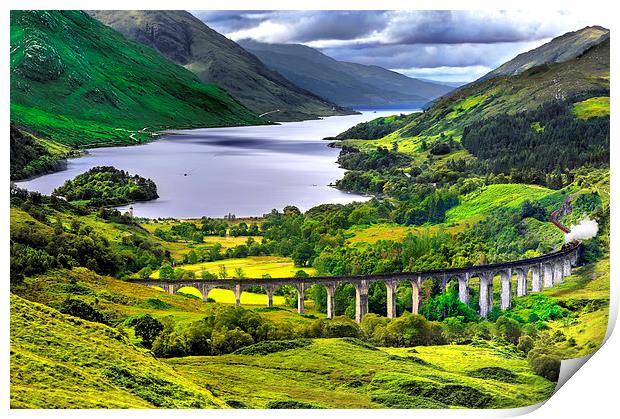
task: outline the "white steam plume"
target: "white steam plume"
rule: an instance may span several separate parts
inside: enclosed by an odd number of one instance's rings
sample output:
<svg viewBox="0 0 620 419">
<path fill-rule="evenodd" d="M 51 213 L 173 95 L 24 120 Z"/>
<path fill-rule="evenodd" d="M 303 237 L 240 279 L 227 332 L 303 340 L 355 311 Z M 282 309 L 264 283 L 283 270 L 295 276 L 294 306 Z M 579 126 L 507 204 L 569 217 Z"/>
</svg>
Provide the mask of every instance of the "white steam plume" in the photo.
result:
<svg viewBox="0 0 620 419">
<path fill-rule="evenodd" d="M 592 238 L 596 236 L 598 232 L 599 227 L 597 222 L 586 217 L 586 218 L 582 220 L 576 225 L 571 225 L 570 232 L 565 234 L 565 239 L 567 243 L 573 240 L 584 240 Z"/>
</svg>

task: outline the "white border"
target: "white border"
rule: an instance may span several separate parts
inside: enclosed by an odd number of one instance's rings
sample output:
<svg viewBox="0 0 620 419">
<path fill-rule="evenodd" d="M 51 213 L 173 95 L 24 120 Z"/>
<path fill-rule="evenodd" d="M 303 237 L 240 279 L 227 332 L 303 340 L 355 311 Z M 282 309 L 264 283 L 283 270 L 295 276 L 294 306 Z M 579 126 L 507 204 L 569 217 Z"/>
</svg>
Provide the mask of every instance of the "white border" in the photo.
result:
<svg viewBox="0 0 620 419">
<path fill-rule="evenodd" d="M 618 312 L 618 271 L 616 239 L 619 235 L 616 223 L 619 208 L 617 196 L 612 194 L 612 234 L 611 283 L 612 301 L 610 312 L 609 340 L 587 363 L 587 367 L 581 369 L 546 403 L 538 409 L 532 408 L 505 410 L 457 410 L 453 411 L 413 410 L 401 411 L 383 410 L 279 411 L 264 410 L 196 411 L 173 412 L 166 410 L 133 411 L 101 410 L 88 412 L 73 410 L 50 411 L 12 410 L 7 414 L 16 417 L 42 417 L 63 416 L 80 418 L 84 416 L 99 418 L 109 415 L 136 418 L 166 418 L 181 414 L 186 418 L 210 416 L 220 418 L 252 417 L 257 419 L 279 417 L 318 418 L 323 416 L 353 418 L 363 415 L 381 418 L 387 418 L 399 415 L 422 417 L 461 417 L 474 418 L 515 416 L 533 410 L 529 417 L 547 419 L 551 417 L 574 418 L 605 418 L 617 415 L 618 399 L 617 379 L 620 375 L 618 356 L 620 352 L 620 340 L 618 333 L 610 334 Z M 541 0 L 521 0 L 517 2 L 481 0 L 459 1 L 407 1 L 383 0 L 379 2 L 363 0 L 341 0 L 337 2 L 324 0 L 298 0 L 294 2 L 281 0 L 245 1 L 235 0 L 214 4 L 203 1 L 139 1 L 99 0 L 87 2 L 74 0 L 60 1 L 23 0 L 3 6 L 3 65 L 1 70 L 4 83 L 2 107 L 4 116 L 2 130 L 5 134 L 5 152 L 1 156 L 5 171 L 5 179 L 8 179 L 9 164 L 8 141 L 6 134 L 9 130 L 9 48 L 9 9 L 184 9 L 191 10 L 212 9 L 231 10 L 254 9 L 303 9 L 310 10 L 333 9 L 349 10 L 360 9 L 418 9 L 425 10 L 448 9 L 491 9 L 534 10 L 541 14 L 551 10 L 574 10 L 590 14 L 595 10 L 600 10 L 602 16 L 619 16 L 617 8 L 611 1 Z M 4 274 L 0 285 L 4 303 L 0 312 L 0 337 L 2 344 L 2 377 L 0 381 L 0 406 L 4 412 L 9 406 L 9 290 L 8 269 L 9 251 L 9 203 L 6 190 L 2 199 L 2 241 L 0 261 Z M 612 95 L 612 130 L 611 155 L 615 156 L 619 149 L 614 140 L 616 121 L 617 95 Z M 612 82 L 617 79 L 617 52 L 616 43 L 612 41 Z M 614 36 L 619 25 L 613 22 L 607 24 Z M 614 168 L 611 178 L 613 192 L 618 177 Z"/>
</svg>

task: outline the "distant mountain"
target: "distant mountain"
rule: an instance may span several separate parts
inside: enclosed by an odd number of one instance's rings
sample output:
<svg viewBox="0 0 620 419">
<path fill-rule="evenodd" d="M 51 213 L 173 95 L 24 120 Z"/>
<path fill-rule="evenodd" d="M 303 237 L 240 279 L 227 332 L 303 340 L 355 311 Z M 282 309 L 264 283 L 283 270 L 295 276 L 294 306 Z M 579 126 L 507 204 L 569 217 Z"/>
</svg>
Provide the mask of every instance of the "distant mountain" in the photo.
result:
<svg viewBox="0 0 620 419">
<path fill-rule="evenodd" d="M 120 32 L 128 38 L 153 48 L 172 61 L 185 67 L 196 74 L 200 80 L 209 83 L 216 83 L 247 107 L 260 114 L 277 110 L 281 111 L 268 114 L 269 119 L 278 121 L 312 119 L 317 117 L 351 113 L 351 111 L 343 109 L 295 85 L 281 75 L 265 66 L 261 61 L 232 41 L 215 31 L 186 11 L 115 11 L 103 10 L 88 12 L 96 19 Z"/>
<path fill-rule="evenodd" d="M 268 44 L 246 39 L 239 41 L 240 45 L 257 56 L 268 67 L 278 72 L 296 84 L 318 95 L 341 105 L 351 107 L 397 105 L 420 106 L 452 90 L 452 88 L 441 84 L 427 82 L 416 79 L 379 67 L 339 61 L 328 56 L 315 49 L 300 44 Z"/>
<path fill-rule="evenodd" d="M 577 31 L 566 33 L 537 48 L 519 55 L 482 77 L 481 80 L 488 79 L 500 75 L 518 75 L 531 68 L 545 64 L 562 63 L 576 58 L 592 47 L 601 43 L 609 38 L 609 30 L 599 26 L 590 26 Z"/>
<path fill-rule="evenodd" d="M 265 122 L 217 86 L 201 83 L 194 74 L 164 58 L 157 51 L 127 39 L 119 33 L 80 11 L 12 11 L 10 17 L 11 46 L 10 73 L 11 120 L 17 125 L 41 136 L 63 144 L 82 147 L 134 143 L 150 137 L 152 132 L 162 129 L 260 124 Z"/>
<path fill-rule="evenodd" d="M 419 78 L 418 76 L 417 80 L 436 84 L 443 85 L 455 88 L 458 87 L 462 86 L 468 83 L 469 82 L 460 81 L 456 81 L 452 82 L 448 81 L 443 81 L 431 79 L 423 78 Z"/>
</svg>

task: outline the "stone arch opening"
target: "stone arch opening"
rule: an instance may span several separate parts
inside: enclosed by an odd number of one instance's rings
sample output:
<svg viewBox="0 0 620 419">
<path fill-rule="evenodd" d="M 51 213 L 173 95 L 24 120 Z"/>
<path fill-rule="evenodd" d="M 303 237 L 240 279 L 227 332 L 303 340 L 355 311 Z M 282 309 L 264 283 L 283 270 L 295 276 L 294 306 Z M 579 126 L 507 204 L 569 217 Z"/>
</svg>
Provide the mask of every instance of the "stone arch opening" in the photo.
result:
<svg viewBox="0 0 620 419">
<path fill-rule="evenodd" d="M 232 288 L 220 287 L 216 287 L 211 289 L 207 293 L 207 295 L 203 296 L 207 302 L 215 302 L 223 304 L 237 304 L 235 293 Z M 239 303 L 240 306 L 240 300 Z"/>
<path fill-rule="evenodd" d="M 273 301 L 275 305 L 280 305 L 287 306 L 298 310 L 298 292 L 296 288 L 291 284 L 281 284 L 273 287 Z M 282 303 L 280 304 L 276 304 L 276 302 Z"/>
<path fill-rule="evenodd" d="M 336 316 L 345 315 L 352 318 L 355 318 L 356 292 L 355 284 L 351 282 L 341 282 L 335 287 L 334 304 L 334 315 Z"/>
<path fill-rule="evenodd" d="M 413 313 L 413 288 L 412 281 L 408 280 L 401 280 L 396 282 L 396 316 L 400 316 L 405 312 Z"/>
<path fill-rule="evenodd" d="M 197 288 L 193 286 L 183 286 L 179 288 L 175 291 L 176 296 L 177 295 L 181 295 L 187 298 L 196 299 L 202 300 L 207 298 L 208 297 L 202 295 L 204 294 Z"/>
</svg>

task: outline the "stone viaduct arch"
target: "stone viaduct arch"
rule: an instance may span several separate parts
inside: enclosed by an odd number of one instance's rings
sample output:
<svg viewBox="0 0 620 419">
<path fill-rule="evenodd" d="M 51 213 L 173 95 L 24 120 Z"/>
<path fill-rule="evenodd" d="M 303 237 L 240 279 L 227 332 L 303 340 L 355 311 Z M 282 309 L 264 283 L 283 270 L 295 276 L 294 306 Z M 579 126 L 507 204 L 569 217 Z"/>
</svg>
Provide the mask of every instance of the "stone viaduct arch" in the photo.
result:
<svg viewBox="0 0 620 419">
<path fill-rule="evenodd" d="M 273 306 L 273 295 L 277 288 L 283 285 L 292 285 L 298 292 L 298 312 L 303 314 L 305 292 L 312 284 L 319 284 L 325 287 L 327 294 L 327 318 L 335 317 L 335 291 L 339 285 L 347 282 L 354 285 L 356 292 L 355 319 L 359 323 L 368 311 L 368 294 L 371 283 L 380 281 L 385 283 L 387 291 L 387 317 L 393 318 L 397 317 L 396 304 L 396 289 L 400 281 L 409 281 L 412 286 L 412 313 L 418 314 L 420 302 L 420 293 L 423 283 L 434 278 L 441 280 L 441 288 L 444 292 L 449 281 L 458 280 L 459 298 L 466 305 L 469 301 L 469 290 L 470 278 L 479 277 L 479 312 L 481 316 L 487 316 L 493 307 L 493 277 L 500 275 L 500 309 L 505 310 L 511 307 L 514 296 L 525 296 L 529 292 L 538 292 L 544 289 L 564 282 L 564 277 L 571 274 L 572 268 L 576 264 L 582 243 L 574 242 L 564 246 L 560 251 L 538 257 L 503 263 L 421 272 L 402 272 L 360 276 L 288 278 L 252 278 L 221 280 L 194 280 L 190 281 L 161 279 L 155 280 L 127 280 L 133 283 L 160 287 L 170 294 L 174 294 L 179 289 L 187 286 L 197 288 L 205 299 L 213 288 L 225 288 L 234 292 L 236 305 L 240 307 L 240 298 L 244 290 L 251 286 L 262 286 L 266 291 L 269 307 Z M 513 289 L 512 278 L 514 273 L 517 277 L 516 290 Z M 527 282 L 531 273 L 531 282 Z"/>
</svg>

